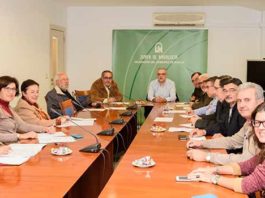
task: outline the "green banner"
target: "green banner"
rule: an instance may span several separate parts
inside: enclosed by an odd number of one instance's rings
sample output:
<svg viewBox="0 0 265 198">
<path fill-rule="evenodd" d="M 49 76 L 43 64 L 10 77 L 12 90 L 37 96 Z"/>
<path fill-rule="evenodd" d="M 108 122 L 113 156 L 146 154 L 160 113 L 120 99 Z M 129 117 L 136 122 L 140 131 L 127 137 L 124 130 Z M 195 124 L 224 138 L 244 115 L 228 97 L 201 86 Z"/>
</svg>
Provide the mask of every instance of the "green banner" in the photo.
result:
<svg viewBox="0 0 265 198">
<path fill-rule="evenodd" d="M 120 90 L 123 94 L 125 98 L 132 99 L 145 99 L 147 95 L 147 91 L 149 83 L 156 78 L 156 68 L 163 67 L 167 68 L 167 77 L 175 82 L 177 93 L 181 101 L 188 101 L 194 88 L 193 88 L 190 77 L 194 71 L 199 71 L 203 73 L 207 71 L 207 62 L 208 30 L 113 30 L 113 65 L 114 78 L 118 85 Z"/>
</svg>

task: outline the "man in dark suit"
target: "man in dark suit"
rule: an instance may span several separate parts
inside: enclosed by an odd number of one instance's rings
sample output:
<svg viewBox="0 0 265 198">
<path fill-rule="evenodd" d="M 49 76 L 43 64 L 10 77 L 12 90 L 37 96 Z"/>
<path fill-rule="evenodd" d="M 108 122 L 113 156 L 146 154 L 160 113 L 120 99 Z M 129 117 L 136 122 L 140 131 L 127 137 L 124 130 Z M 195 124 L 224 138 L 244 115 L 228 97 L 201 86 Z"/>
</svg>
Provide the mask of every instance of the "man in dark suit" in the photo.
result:
<svg viewBox="0 0 265 198">
<path fill-rule="evenodd" d="M 218 87 L 218 80 L 215 84 L 215 89 L 223 88 L 223 96 L 225 97 L 225 101 L 222 101 L 222 94 L 216 96 L 220 99 L 217 105 L 216 115 L 214 115 L 215 119 L 205 117 L 200 120 L 196 120 L 195 127 L 200 129 L 195 129 L 191 134 L 191 135 L 195 134 L 200 135 L 214 135 L 214 138 L 225 136 L 231 136 L 238 131 L 242 127 L 246 120 L 238 113 L 236 102 L 237 90 L 238 86 L 242 83 L 239 79 L 235 78 L 227 78 L 220 81 L 220 87 Z"/>
</svg>

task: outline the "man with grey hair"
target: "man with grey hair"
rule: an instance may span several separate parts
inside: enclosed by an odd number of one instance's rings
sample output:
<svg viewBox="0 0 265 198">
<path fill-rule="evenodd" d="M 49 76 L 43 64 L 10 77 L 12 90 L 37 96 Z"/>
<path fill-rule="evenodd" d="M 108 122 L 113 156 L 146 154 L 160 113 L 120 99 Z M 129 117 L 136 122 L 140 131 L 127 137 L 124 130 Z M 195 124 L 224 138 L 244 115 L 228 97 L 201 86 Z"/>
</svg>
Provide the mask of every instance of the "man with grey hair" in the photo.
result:
<svg viewBox="0 0 265 198">
<path fill-rule="evenodd" d="M 148 100 L 151 101 L 159 103 L 168 102 L 174 102 L 176 99 L 176 92 L 175 83 L 171 80 L 167 78 L 167 72 L 165 68 L 158 68 L 157 71 L 157 79 L 154 80 L 150 83 L 148 91 Z"/>
<path fill-rule="evenodd" d="M 50 91 L 46 94 L 45 98 L 47 105 L 47 111 L 49 115 L 52 119 L 59 117 L 59 115 L 58 115 L 51 110 L 52 109 L 56 110 L 58 113 L 63 114 L 61 110 L 60 103 L 69 99 L 73 101 L 74 102 L 72 102 L 76 110 L 78 111 L 82 109 L 77 101 L 75 99 L 69 92 L 68 90 L 69 84 L 69 79 L 66 73 L 60 72 L 62 73 L 57 73 L 54 79 L 55 87 Z"/>
<path fill-rule="evenodd" d="M 254 83 L 247 82 L 240 85 L 238 89 L 237 102 L 237 107 L 239 112 L 247 121 L 243 126 L 237 133 L 230 137 L 224 137 L 202 141 L 198 141 L 190 140 L 187 144 L 187 148 L 201 148 L 224 149 L 234 149 L 243 148 L 242 154 L 224 154 L 213 152 L 209 152 L 204 150 L 194 149 L 188 151 L 187 156 L 191 159 L 197 161 L 206 161 L 217 164 L 225 164 L 233 162 L 239 162 L 247 160 L 259 152 L 253 141 L 252 130 L 250 123 L 251 119 L 251 115 L 255 108 L 264 101 L 263 91 L 262 87 Z"/>
</svg>

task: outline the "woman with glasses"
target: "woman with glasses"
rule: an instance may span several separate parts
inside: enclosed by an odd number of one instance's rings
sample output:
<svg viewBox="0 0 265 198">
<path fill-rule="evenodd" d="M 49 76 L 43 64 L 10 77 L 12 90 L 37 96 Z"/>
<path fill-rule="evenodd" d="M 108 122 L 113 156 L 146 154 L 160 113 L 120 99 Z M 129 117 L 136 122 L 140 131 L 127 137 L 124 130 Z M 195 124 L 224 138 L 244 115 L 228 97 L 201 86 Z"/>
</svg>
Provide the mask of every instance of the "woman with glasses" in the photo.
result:
<svg viewBox="0 0 265 198">
<path fill-rule="evenodd" d="M 39 95 L 39 84 L 35 81 L 31 79 L 28 79 L 21 84 L 21 88 L 22 96 L 20 100 L 19 100 L 15 109 L 15 110 L 20 117 L 26 122 L 31 124 L 35 124 L 43 126 L 53 126 L 57 124 L 61 124 L 67 120 L 67 118 L 62 116 L 55 119 L 50 119 L 49 115 L 40 108 L 37 102 Z"/>
<path fill-rule="evenodd" d="M 188 176 L 191 180 L 197 181 L 201 181 L 211 183 L 225 187 L 233 190 L 239 192 L 246 194 L 250 194 L 254 192 L 261 191 L 265 189 L 265 104 L 264 102 L 258 106 L 252 114 L 252 119 L 251 123 L 253 127 L 254 143 L 259 147 L 260 151 L 257 155 L 246 161 L 238 163 L 232 163 L 227 165 L 221 166 L 203 168 L 199 168 L 191 172 Z M 234 178 L 230 178 L 219 175 L 236 175 L 244 176 L 246 177 Z"/>
<path fill-rule="evenodd" d="M 19 140 L 29 139 L 33 138 L 37 138 L 37 134 L 33 131 L 40 132 L 53 132 L 55 128 L 51 128 L 35 125 L 29 124 L 24 122 L 10 106 L 9 104 L 19 93 L 18 86 L 19 86 L 18 82 L 15 78 L 8 76 L 1 76 L 0 79 L 0 142 L 4 143 L 11 142 L 15 142 Z M 16 133 L 19 131 L 21 133 Z"/>
</svg>

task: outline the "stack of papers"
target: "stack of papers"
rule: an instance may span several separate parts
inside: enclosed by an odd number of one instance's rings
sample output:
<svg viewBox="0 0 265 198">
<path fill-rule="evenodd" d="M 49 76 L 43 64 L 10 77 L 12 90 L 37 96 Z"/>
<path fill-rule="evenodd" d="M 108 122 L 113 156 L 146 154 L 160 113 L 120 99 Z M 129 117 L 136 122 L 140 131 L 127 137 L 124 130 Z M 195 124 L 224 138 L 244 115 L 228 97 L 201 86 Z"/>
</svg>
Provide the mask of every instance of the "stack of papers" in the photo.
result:
<svg viewBox="0 0 265 198">
<path fill-rule="evenodd" d="M 163 113 L 173 114 L 176 113 L 182 113 L 182 114 L 187 112 L 184 110 L 164 110 Z"/>
<path fill-rule="evenodd" d="M 126 110 L 128 108 L 124 107 L 110 107 L 107 109 L 114 110 Z"/>
<path fill-rule="evenodd" d="M 0 155 L 0 164 L 11 165 L 19 165 L 25 162 L 31 157 L 35 155 L 39 152 L 41 151 L 41 149 L 46 145 L 44 144 L 10 144 L 11 150 L 8 154 L 4 155 Z"/>
<path fill-rule="evenodd" d="M 156 117 L 154 121 L 157 122 L 172 122 L 173 121 L 173 117 Z"/>
<path fill-rule="evenodd" d="M 54 143 L 72 142 L 76 141 L 75 140 L 74 138 L 70 136 L 66 136 L 66 134 L 62 132 L 57 132 L 52 134 L 44 133 L 38 134 L 38 137 L 39 143 L 45 144 Z"/>
<path fill-rule="evenodd" d="M 90 108 L 86 110 L 91 111 L 98 111 L 99 112 L 107 110 L 103 108 Z"/>
<path fill-rule="evenodd" d="M 95 118 L 78 118 L 72 117 L 72 119 L 71 117 L 72 121 L 68 121 L 56 127 L 62 127 L 77 126 L 93 126 L 94 124 Z"/>
<path fill-rule="evenodd" d="M 181 127 L 171 127 L 167 130 L 170 132 L 190 132 L 194 129 L 189 128 Z"/>
<path fill-rule="evenodd" d="M 190 118 L 194 116 L 191 115 L 183 114 L 179 115 L 184 118 Z"/>
<path fill-rule="evenodd" d="M 194 128 L 193 124 L 191 123 L 187 123 L 185 124 L 181 124 L 179 125 L 185 127 L 190 128 Z"/>
</svg>

